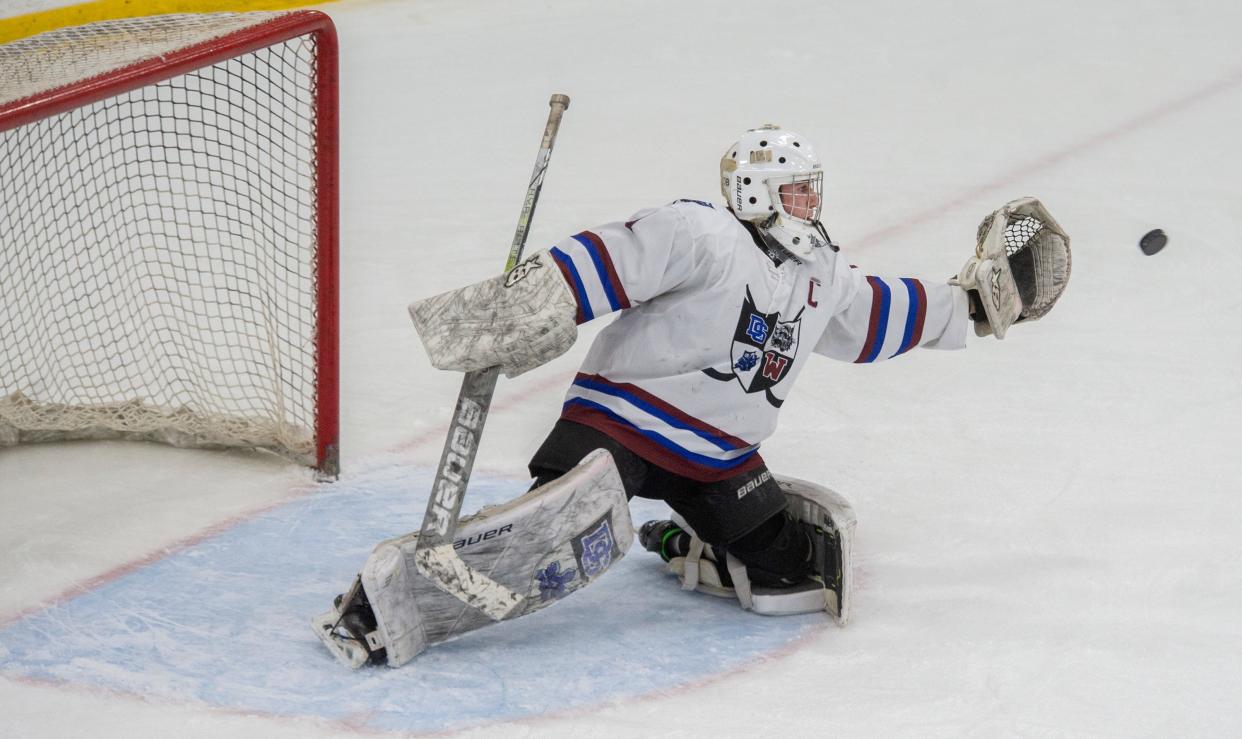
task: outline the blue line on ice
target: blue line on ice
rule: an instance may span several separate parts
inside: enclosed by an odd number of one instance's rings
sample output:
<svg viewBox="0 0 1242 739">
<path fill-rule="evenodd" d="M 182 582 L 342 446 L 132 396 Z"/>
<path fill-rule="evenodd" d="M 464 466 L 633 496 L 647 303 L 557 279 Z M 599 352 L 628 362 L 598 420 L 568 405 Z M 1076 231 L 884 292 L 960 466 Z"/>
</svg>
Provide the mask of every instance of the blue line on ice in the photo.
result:
<svg viewBox="0 0 1242 739">
<path fill-rule="evenodd" d="M 658 559 L 635 546 L 627 557 L 597 584 L 533 616 L 491 627 L 429 650 L 404 668 L 349 671 L 335 662 L 310 631 L 308 619 L 330 607 L 332 597 L 345 588 L 376 542 L 417 528 L 431 479 L 429 471 L 390 464 L 263 514 L 80 596 L 28 616 L 0 630 L 0 673 L 107 688 L 173 702 L 201 703 L 235 710 L 352 721 L 377 730 L 428 731 L 558 712 L 668 690 L 741 666 L 824 625 L 827 616 L 767 618 L 746 614 L 730 601 L 680 591 L 674 579 L 662 573 Z M 472 482 L 466 508 L 502 502 L 522 492 L 521 482 L 476 477 Z M 667 514 L 663 504 L 638 499 L 631 505 L 636 523 Z"/>
</svg>

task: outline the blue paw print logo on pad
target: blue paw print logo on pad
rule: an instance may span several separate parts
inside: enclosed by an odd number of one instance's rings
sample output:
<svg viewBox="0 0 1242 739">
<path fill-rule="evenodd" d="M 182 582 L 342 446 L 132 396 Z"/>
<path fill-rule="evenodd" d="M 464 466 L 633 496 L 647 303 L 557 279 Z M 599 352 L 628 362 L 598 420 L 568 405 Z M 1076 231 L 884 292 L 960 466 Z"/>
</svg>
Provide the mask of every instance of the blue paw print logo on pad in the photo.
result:
<svg viewBox="0 0 1242 739">
<path fill-rule="evenodd" d="M 566 593 L 566 585 L 575 579 L 577 573 L 575 569 L 568 569 L 562 572 L 560 562 L 553 562 L 535 575 L 539 582 L 540 596 L 542 601 L 563 597 Z"/>
</svg>

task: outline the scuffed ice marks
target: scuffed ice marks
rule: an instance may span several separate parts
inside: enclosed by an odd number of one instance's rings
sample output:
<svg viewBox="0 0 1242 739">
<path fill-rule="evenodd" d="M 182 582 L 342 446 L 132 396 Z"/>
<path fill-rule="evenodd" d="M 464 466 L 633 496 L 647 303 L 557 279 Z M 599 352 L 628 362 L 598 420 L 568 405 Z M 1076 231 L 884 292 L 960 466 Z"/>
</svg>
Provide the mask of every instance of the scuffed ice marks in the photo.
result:
<svg viewBox="0 0 1242 739">
<path fill-rule="evenodd" d="M 638 552 L 615 563 L 600 583 L 560 599 L 557 606 L 431 647 L 404 668 L 348 670 L 338 664 L 306 627 L 307 620 L 347 586 L 376 542 L 416 529 L 421 506 L 432 483 L 432 472 L 395 465 L 375 470 L 259 516 L 87 592 L 0 628 L 0 673 L 119 691 L 149 700 L 208 705 L 242 712 L 348 721 L 372 730 L 429 731 L 558 712 L 663 691 L 738 668 L 829 623 L 828 617 L 760 618 L 743 612 L 731 601 L 682 592 L 657 559 Z M 526 489 L 521 482 L 475 476 L 468 491 L 466 509 L 505 502 Z M 584 576 L 574 557 L 544 568 L 541 584 L 549 598 Z M 579 556 L 592 563 L 610 555 L 610 545 L 594 525 Z M 667 516 L 663 504 L 640 500 L 631 505 L 637 520 Z"/>
</svg>

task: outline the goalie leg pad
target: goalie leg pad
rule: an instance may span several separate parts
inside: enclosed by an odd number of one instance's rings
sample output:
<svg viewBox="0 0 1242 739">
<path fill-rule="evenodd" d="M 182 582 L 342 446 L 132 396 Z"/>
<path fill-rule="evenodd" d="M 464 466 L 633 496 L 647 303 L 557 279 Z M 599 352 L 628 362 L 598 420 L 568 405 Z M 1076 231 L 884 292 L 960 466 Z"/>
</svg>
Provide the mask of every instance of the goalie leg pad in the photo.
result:
<svg viewBox="0 0 1242 739">
<path fill-rule="evenodd" d="M 776 475 L 776 479 L 786 498 L 787 511 L 811 540 L 811 575 L 806 581 L 791 587 L 766 587 L 753 585 L 749 577 L 746 565 L 729 553 L 724 554 L 724 563 L 718 561 L 721 551 L 704 543 L 684 520 L 674 513 L 673 523 L 691 536 L 687 553 L 668 559 L 667 570 L 679 579 L 683 588 L 717 596 L 736 597 L 742 608 L 763 615 L 791 615 L 822 611 L 831 613 L 838 625 L 845 626 L 851 615 L 853 581 L 852 572 L 852 556 L 856 516 L 850 504 L 841 496 L 828 488 L 802 480 Z"/>
<path fill-rule="evenodd" d="M 628 551 L 634 537 L 626 496 L 610 453 L 598 449 L 560 478 L 502 505 L 489 507 L 460 521 L 453 545 L 463 562 L 524 598 L 506 618 L 513 618 L 539 610 L 599 578 Z M 486 613 L 468 606 L 420 574 L 415 562 L 418 534 L 414 533 L 380 543 L 365 564 L 360 578 L 376 619 L 379 642 L 386 651 L 387 665 L 396 667 L 410 661 L 428 646 L 495 623 Z"/>
<path fill-rule="evenodd" d="M 842 496 L 826 487 L 800 479 L 778 476 L 778 481 L 787 498 L 789 511 L 793 517 L 803 524 L 811 535 L 813 580 L 818 580 L 822 585 L 824 600 L 823 608 L 833 615 L 837 624 L 844 627 L 848 622 L 852 612 L 853 568 L 852 557 L 857 517 L 850 503 Z"/>
<path fill-rule="evenodd" d="M 577 336 L 577 302 L 548 252 L 534 254 L 506 274 L 413 303 L 409 307 L 409 312 L 433 366 L 440 369 L 468 372 L 498 366 L 508 377 L 514 377 L 560 356 L 572 346 Z"/>
</svg>

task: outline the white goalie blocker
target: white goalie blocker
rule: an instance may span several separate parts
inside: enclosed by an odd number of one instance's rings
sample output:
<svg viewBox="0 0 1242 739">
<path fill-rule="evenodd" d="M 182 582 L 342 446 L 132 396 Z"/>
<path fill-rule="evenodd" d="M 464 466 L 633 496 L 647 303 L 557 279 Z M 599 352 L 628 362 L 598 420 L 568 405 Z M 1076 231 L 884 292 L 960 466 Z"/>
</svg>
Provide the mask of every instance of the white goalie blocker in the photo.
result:
<svg viewBox="0 0 1242 739">
<path fill-rule="evenodd" d="M 453 546 L 466 565 L 520 596 L 522 601 L 505 617 L 505 621 L 542 609 L 599 578 L 624 556 L 635 539 L 626 496 L 612 456 L 605 450 L 595 450 L 567 474 L 502 505 L 488 507 L 460 520 Z M 376 618 L 376 631 L 366 636 L 371 651 L 384 648 L 388 667 L 404 665 L 430 646 L 497 622 L 485 613 L 462 602 L 419 573 L 415 560 L 418 533 L 413 533 L 379 543 L 361 570 L 361 583 Z M 322 641 L 343 664 L 356 669 L 367 662 L 368 652 L 357 641 L 341 637 L 334 627 L 340 615 L 334 610 L 314 618 L 313 626 Z"/>
<path fill-rule="evenodd" d="M 667 564 L 669 571 L 680 579 L 683 588 L 724 597 L 736 597 L 743 609 L 762 615 L 777 616 L 827 611 L 841 627 L 846 625 L 851 617 L 853 584 L 852 556 L 857 518 L 852 507 L 844 497 L 825 487 L 804 480 L 776 475 L 776 479 L 786 497 L 787 511 L 808 531 L 812 544 L 812 578 L 794 587 L 768 588 L 751 586 L 745 565 L 730 554 L 726 554 L 726 565 L 733 587 L 722 585 L 714 562 L 702 562 L 709 549 L 683 520 L 674 520 L 693 537 L 687 557 L 672 558 Z"/>
<path fill-rule="evenodd" d="M 498 366 L 509 377 L 514 377 L 560 356 L 572 346 L 577 336 L 575 298 L 546 250 L 530 256 L 507 273 L 412 303 L 408 310 L 432 365 L 439 369 L 467 372 Z"/>
</svg>

